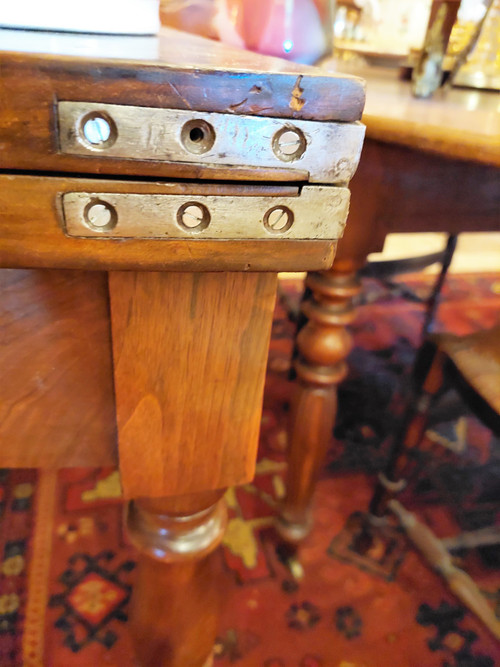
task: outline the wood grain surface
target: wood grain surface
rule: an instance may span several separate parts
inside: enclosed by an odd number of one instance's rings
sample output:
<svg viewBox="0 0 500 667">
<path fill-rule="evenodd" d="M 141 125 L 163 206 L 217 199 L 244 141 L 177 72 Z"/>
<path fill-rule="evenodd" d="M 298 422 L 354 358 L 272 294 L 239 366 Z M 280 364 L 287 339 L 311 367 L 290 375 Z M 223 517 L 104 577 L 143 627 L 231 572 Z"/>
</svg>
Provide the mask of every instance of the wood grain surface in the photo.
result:
<svg viewBox="0 0 500 667">
<path fill-rule="evenodd" d="M 369 190 L 374 190 L 373 194 L 377 202 L 373 219 L 361 214 L 357 220 L 352 209 L 349 223 L 357 229 L 358 238 L 364 239 L 375 231 L 383 229 L 385 234 L 389 232 L 419 232 L 440 231 L 454 233 L 469 231 L 500 231 L 500 171 L 494 166 L 429 154 L 425 151 L 378 141 L 367 140 L 364 147 L 365 159 L 362 170 L 355 176 L 351 184 L 352 199 L 358 198 L 357 210 L 363 211 L 366 200 L 370 201 Z"/>
<path fill-rule="evenodd" d="M 446 87 L 438 89 L 430 99 L 417 99 L 412 96 L 409 81 L 401 80 L 398 69 L 359 65 L 359 59 L 350 64 L 345 61 L 339 63 L 325 62 L 326 69 L 334 68 L 362 77 L 366 80 L 367 90 L 366 103 L 362 119 L 366 127 L 367 138 L 384 142 L 398 144 L 420 152 L 426 152 L 453 159 L 500 167 L 500 121 L 498 92 Z"/>
<path fill-rule="evenodd" d="M 227 518 L 227 513 L 222 498 L 224 490 L 174 498 L 133 500 L 129 505 L 126 515 L 126 525 L 129 538 L 139 552 L 136 580 L 130 605 L 129 624 L 131 638 L 142 667 L 186 667 L 190 665 L 209 666 L 218 626 L 218 618 L 224 591 L 224 584 L 218 564 L 220 556 L 213 553 L 222 539 Z"/>
<path fill-rule="evenodd" d="M 110 282 L 114 367 L 121 475 L 125 497 L 159 497 L 201 492 L 247 482 L 253 477 L 259 429 L 263 388 L 277 277 L 273 274 L 204 273 L 200 274 L 111 272 Z"/>
<path fill-rule="evenodd" d="M 0 175 L 0 267 L 33 267 L 99 269 L 123 269 L 201 271 L 213 270 L 254 271 L 290 271 L 325 268 L 332 264 L 335 244 L 329 241 L 264 240 L 260 241 L 142 240 L 84 239 L 67 237 L 62 228 L 62 215 L 58 202 L 62 192 L 105 192 L 195 194 L 238 194 L 295 195 L 299 189 L 295 186 L 249 186 L 245 184 L 157 183 L 93 179 Z"/>
<path fill-rule="evenodd" d="M 0 467 L 60 467 L 113 465 L 117 463 L 116 438 L 112 377 L 110 331 L 106 274 L 98 272 L 35 270 L 0 270 L 0 363 L 2 370 L 0 389 Z"/>
<path fill-rule="evenodd" d="M 362 266 L 368 253 L 381 250 L 386 235 L 391 232 L 443 232 L 454 233 L 478 231 L 500 231 L 500 171 L 496 167 L 480 163 L 453 159 L 400 145 L 366 139 L 360 166 L 350 185 L 351 193 L 351 206 L 345 233 L 339 243 L 335 262 L 336 272 L 349 272 Z"/>
<path fill-rule="evenodd" d="M 420 122 L 408 119 L 403 120 L 368 113 L 362 118 L 367 127 L 367 136 L 372 139 L 393 143 L 455 159 L 480 163 L 500 167 L 500 127 L 497 134 L 487 136 L 479 131 L 481 125 L 476 123 L 472 113 L 468 121 L 470 129 L 466 132 L 462 129 L 447 125 L 437 126 L 422 118 Z M 450 116 L 454 112 L 450 108 Z"/>
<path fill-rule="evenodd" d="M 127 160 L 61 155 L 58 149 L 55 104 L 58 100 L 104 103 L 265 116 L 296 119 L 354 121 L 360 119 L 364 101 L 364 90 L 362 80 L 300 66 L 242 51 L 196 36 L 168 30 L 146 50 L 148 57 L 141 56 L 141 40 L 136 41 L 137 47 L 118 48 L 119 38 L 74 35 L 27 34 L 20 31 L 0 31 L 0 44 L 11 50 L 1 52 L 0 85 L 0 151 L 2 169 L 12 169 L 117 174 L 138 174 L 154 176 L 190 178 L 220 178 L 219 172 L 194 165 L 164 164 L 153 161 L 131 162 Z M 237 170 L 231 173 L 233 178 L 246 178 L 245 174 Z M 34 47 L 39 53 L 29 53 Z"/>
<path fill-rule="evenodd" d="M 500 416 L 500 324 L 488 330 L 477 332 L 461 337 L 450 334 L 436 334 L 432 338 L 440 350 L 444 351 L 466 381 L 491 407 Z"/>
</svg>

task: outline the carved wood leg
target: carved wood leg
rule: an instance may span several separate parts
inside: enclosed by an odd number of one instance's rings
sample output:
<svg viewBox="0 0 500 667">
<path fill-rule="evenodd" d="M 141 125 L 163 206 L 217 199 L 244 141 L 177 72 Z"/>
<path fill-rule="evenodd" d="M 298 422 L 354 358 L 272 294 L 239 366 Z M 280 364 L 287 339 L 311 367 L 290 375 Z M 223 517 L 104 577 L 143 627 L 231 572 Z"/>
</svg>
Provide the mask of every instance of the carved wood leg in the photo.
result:
<svg viewBox="0 0 500 667">
<path fill-rule="evenodd" d="M 278 521 L 278 529 L 286 539 L 297 541 L 306 535 L 310 527 L 310 507 L 318 474 L 323 464 L 335 419 L 337 386 L 347 372 L 346 359 L 352 344 L 346 327 L 356 316 L 352 299 L 361 291 L 356 272 L 364 265 L 368 254 L 382 249 L 386 230 L 380 223 L 378 216 L 384 192 L 380 186 L 384 173 L 384 164 L 376 143 L 367 142 L 358 170 L 351 183 L 351 205 L 345 233 L 338 246 L 334 263 L 331 270 L 308 274 L 306 282 L 311 291 L 310 298 L 303 303 L 303 312 L 308 321 L 297 337 L 298 358 L 295 363 L 297 378 L 291 410 L 287 483 L 287 490 Z"/>
<path fill-rule="evenodd" d="M 207 667 L 216 634 L 219 590 L 213 566 L 213 551 L 222 537 L 225 521 L 222 493 L 227 486 L 248 482 L 253 478 L 259 431 L 265 373 L 276 288 L 276 274 L 198 273 L 149 273 L 119 272 L 110 275 L 110 291 L 114 370 L 121 479 L 125 498 L 133 499 L 128 509 L 127 528 L 140 553 L 138 572 L 131 609 L 130 627 L 140 667 Z"/>
<path fill-rule="evenodd" d="M 129 505 L 126 519 L 129 536 L 140 552 L 136 583 L 131 603 L 130 620 L 130 631 L 140 667 L 167 667 L 203 666 L 211 664 L 212 650 L 217 629 L 218 611 L 221 601 L 221 587 L 213 561 L 215 549 L 222 538 L 226 522 L 226 510 L 221 492 L 170 499 L 132 501 Z"/>
<path fill-rule="evenodd" d="M 346 327 L 354 318 L 353 298 L 361 289 L 355 273 L 339 273 L 334 266 L 330 271 L 307 274 L 306 285 L 311 291 L 310 297 L 302 303 L 302 311 L 308 321 L 297 336 L 298 357 L 295 362 L 297 377 L 292 400 L 286 493 L 278 520 L 278 528 L 285 540 L 296 541 L 302 539 L 308 532 L 311 526 L 310 512 L 312 499 L 317 478 L 324 461 L 336 414 L 337 398 L 337 385 L 345 376 L 347 371 L 346 358 L 352 346 L 351 338 Z"/>
</svg>

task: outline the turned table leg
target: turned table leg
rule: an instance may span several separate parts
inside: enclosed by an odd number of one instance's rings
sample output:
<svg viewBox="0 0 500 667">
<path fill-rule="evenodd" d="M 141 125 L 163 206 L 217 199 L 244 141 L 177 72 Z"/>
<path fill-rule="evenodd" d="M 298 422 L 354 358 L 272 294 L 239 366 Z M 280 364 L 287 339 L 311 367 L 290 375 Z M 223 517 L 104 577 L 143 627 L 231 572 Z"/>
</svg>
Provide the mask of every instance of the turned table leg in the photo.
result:
<svg viewBox="0 0 500 667">
<path fill-rule="evenodd" d="M 131 603 L 130 620 L 130 631 L 140 667 L 185 667 L 189 665 L 210 666 L 221 598 L 221 588 L 213 553 L 223 536 L 227 515 L 221 491 L 172 499 L 142 500 L 129 502 L 126 520 L 128 534 L 140 553 L 136 582 Z"/>
<path fill-rule="evenodd" d="M 283 537 L 291 541 L 301 540 L 308 532 L 311 526 L 311 503 L 317 478 L 324 461 L 328 445 L 331 439 L 337 404 L 337 385 L 345 376 L 347 371 L 346 358 L 352 346 L 351 337 L 346 328 L 355 315 L 352 301 L 361 288 L 355 273 L 344 274 L 336 272 L 335 267 L 329 271 L 308 274 L 306 285 L 310 290 L 310 297 L 302 303 L 302 310 L 307 322 L 296 337 L 298 356 L 295 363 L 297 378 L 292 399 L 286 492 L 278 521 L 278 528 Z"/>
<path fill-rule="evenodd" d="M 208 667 L 216 634 L 220 588 L 214 576 L 213 553 L 222 536 L 226 518 L 222 495 L 226 487 L 251 481 L 254 474 L 266 365 L 276 289 L 276 274 L 111 272 L 109 281 L 120 470 L 124 497 L 130 501 L 127 518 L 127 530 L 140 555 L 137 579 L 133 593 L 130 626 L 138 663 L 142 667 Z"/>
<path fill-rule="evenodd" d="M 334 263 L 331 270 L 307 274 L 306 284 L 311 294 L 302 304 L 302 310 L 307 322 L 298 333 L 296 344 L 298 354 L 295 364 L 297 377 L 292 403 L 289 436 L 287 490 L 278 521 L 278 528 L 285 540 L 298 541 L 308 533 L 311 525 L 311 504 L 317 478 L 323 464 L 336 416 L 337 387 L 347 373 L 346 358 L 352 346 L 351 337 L 346 327 L 355 319 L 354 298 L 362 289 L 356 274 L 365 263 L 368 254 L 382 249 L 386 230 L 377 218 L 383 191 L 380 186 L 384 171 L 384 165 L 376 145 L 368 142 L 357 172 L 351 183 L 351 207 L 344 236 L 339 242 Z"/>
</svg>

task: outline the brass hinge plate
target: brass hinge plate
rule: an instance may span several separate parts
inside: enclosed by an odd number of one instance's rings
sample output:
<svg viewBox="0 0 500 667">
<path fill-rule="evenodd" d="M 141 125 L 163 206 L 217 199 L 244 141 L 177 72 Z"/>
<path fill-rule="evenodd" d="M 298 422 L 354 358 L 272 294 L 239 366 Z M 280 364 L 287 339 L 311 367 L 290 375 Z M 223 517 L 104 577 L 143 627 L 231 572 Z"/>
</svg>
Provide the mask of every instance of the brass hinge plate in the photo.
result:
<svg viewBox="0 0 500 667">
<path fill-rule="evenodd" d="M 265 196 L 140 194 L 107 192 L 68 192 L 61 195 L 65 230 L 68 236 L 97 238 L 174 239 L 247 240 L 262 239 L 312 239 L 335 240 L 342 236 L 348 212 L 350 192 L 347 188 L 329 186 L 305 186 L 294 196 Z"/>
<path fill-rule="evenodd" d="M 350 123 L 303 121 L 251 116 L 82 102 L 60 101 L 57 105 L 60 149 L 62 153 L 86 156 L 95 156 L 167 163 L 188 163 L 204 166 L 259 168 L 285 168 L 309 173 L 309 182 L 347 184 L 358 166 L 364 135 L 364 126 L 360 123 Z"/>
</svg>

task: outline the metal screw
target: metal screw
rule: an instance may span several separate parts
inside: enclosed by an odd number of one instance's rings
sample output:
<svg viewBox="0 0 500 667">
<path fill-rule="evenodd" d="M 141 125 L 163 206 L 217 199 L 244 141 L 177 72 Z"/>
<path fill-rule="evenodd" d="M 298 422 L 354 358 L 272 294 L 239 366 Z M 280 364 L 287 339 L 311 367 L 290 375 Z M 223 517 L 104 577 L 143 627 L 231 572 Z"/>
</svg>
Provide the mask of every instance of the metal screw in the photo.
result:
<svg viewBox="0 0 500 667">
<path fill-rule="evenodd" d="M 86 206 L 84 210 L 84 222 L 92 229 L 99 231 L 108 231 L 112 229 L 116 226 L 118 218 L 115 208 L 107 202 L 95 199 Z"/>
<path fill-rule="evenodd" d="M 88 221 L 95 227 L 102 228 L 107 226 L 111 221 L 111 212 L 108 207 L 103 204 L 93 204 L 87 214 Z"/>
<path fill-rule="evenodd" d="M 282 233 L 289 230 L 293 223 L 294 217 L 292 211 L 286 207 L 282 206 L 278 206 L 268 210 L 264 217 L 264 225 L 271 233 Z"/>
<path fill-rule="evenodd" d="M 203 210 L 200 206 L 196 205 L 190 205 L 184 209 L 182 215 L 182 221 L 185 226 L 191 228 L 197 227 L 202 221 L 204 216 Z"/>
<path fill-rule="evenodd" d="M 299 129 L 283 127 L 274 135 L 272 143 L 273 150 L 276 156 L 281 160 L 286 162 L 296 160 L 303 154 L 306 149 L 307 143 L 303 134 Z"/>
<path fill-rule="evenodd" d="M 301 140 L 299 136 L 294 131 L 288 130 L 280 135 L 277 143 L 281 151 L 285 155 L 293 155 L 297 150 L 301 144 Z"/>
<path fill-rule="evenodd" d="M 108 141 L 111 135 L 111 128 L 109 122 L 101 116 L 95 116 L 84 122 L 83 129 L 83 133 L 88 142 L 96 146 L 101 145 Z"/>
<path fill-rule="evenodd" d="M 207 227 L 210 221 L 210 214 L 208 210 L 204 205 L 193 202 L 188 202 L 179 208 L 177 215 L 177 220 L 181 227 L 193 231 L 202 231 Z"/>
</svg>

